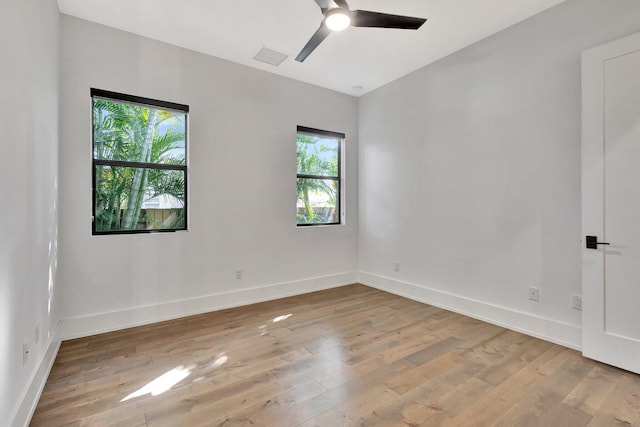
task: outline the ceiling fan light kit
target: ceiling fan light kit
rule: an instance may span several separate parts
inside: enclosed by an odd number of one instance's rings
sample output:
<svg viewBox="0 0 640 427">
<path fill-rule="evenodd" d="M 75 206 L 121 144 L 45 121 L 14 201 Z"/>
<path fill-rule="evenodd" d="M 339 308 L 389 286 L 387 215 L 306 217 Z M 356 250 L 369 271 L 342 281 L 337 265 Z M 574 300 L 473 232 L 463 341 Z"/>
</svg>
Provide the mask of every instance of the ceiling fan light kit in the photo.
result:
<svg viewBox="0 0 640 427">
<path fill-rule="evenodd" d="M 329 29 L 333 31 L 341 31 L 347 28 L 351 23 L 350 11 L 342 8 L 334 8 L 327 11 L 324 22 Z"/>
<path fill-rule="evenodd" d="M 350 25 L 354 27 L 365 27 L 388 28 L 418 30 L 427 20 L 423 18 L 410 17 L 362 10 L 357 10 L 351 11 L 348 6 L 346 0 L 333 0 L 338 7 L 330 8 L 330 0 L 315 0 L 324 16 L 322 23 L 295 59 L 299 62 L 303 62 L 320 44 L 332 31 L 342 31 Z"/>
</svg>

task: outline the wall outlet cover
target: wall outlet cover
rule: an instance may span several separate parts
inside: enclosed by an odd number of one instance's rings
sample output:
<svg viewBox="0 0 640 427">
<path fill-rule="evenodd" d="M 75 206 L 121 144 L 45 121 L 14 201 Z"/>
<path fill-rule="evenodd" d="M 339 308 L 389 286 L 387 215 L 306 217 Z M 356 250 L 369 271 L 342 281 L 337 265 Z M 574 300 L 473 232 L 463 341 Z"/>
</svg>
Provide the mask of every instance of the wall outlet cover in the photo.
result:
<svg viewBox="0 0 640 427">
<path fill-rule="evenodd" d="M 582 310 L 582 300 L 581 295 L 577 295 L 575 294 L 571 296 L 571 305 L 572 309 L 580 311 Z"/>
</svg>

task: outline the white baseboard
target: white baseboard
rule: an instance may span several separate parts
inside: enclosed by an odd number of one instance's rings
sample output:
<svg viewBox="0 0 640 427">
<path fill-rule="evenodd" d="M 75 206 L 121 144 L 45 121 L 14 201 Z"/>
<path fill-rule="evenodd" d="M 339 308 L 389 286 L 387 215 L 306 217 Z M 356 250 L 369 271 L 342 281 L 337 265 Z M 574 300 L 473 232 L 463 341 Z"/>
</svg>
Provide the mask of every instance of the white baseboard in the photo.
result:
<svg viewBox="0 0 640 427">
<path fill-rule="evenodd" d="M 50 340 L 46 350 L 42 355 L 39 361 L 38 367 L 35 371 L 27 389 L 22 398 L 10 425 L 13 427 L 24 427 L 28 426 L 35 410 L 40 397 L 58 352 L 60 345 L 60 340 L 56 338 L 56 334 L 53 334 L 53 338 Z"/>
<path fill-rule="evenodd" d="M 354 271 L 264 286 L 225 292 L 198 297 L 172 301 L 154 305 L 133 307 L 127 309 L 62 320 L 58 332 L 58 339 L 63 340 L 87 336 L 162 321 L 260 302 L 322 290 L 351 284 L 356 282 L 358 273 Z"/>
<path fill-rule="evenodd" d="M 419 285 L 361 271 L 357 280 L 362 284 L 417 301 L 438 307 L 503 327 L 577 350 L 581 350 L 581 326 L 558 321 L 468 298 Z"/>
</svg>

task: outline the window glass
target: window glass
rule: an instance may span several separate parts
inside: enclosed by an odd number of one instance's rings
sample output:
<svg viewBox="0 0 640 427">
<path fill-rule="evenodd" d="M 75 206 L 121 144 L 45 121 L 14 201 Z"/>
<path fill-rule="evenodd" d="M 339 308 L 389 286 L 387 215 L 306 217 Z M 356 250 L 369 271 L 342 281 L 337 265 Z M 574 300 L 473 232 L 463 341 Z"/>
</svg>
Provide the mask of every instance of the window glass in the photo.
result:
<svg viewBox="0 0 640 427">
<path fill-rule="evenodd" d="M 341 193 L 341 146 L 344 140 L 344 134 L 337 133 L 302 127 L 298 127 L 296 152 L 297 164 L 297 191 L 296 214 L 298 226 L 337 224 L 341 222 L 340 205 Z"/>
<path fill-rule="evenodd" d="M 101 234 L 185 230 L 187 202 L 186 127 L 188 106 L 92 89 L 93 131 L 93 234 Z"/>
</svg>

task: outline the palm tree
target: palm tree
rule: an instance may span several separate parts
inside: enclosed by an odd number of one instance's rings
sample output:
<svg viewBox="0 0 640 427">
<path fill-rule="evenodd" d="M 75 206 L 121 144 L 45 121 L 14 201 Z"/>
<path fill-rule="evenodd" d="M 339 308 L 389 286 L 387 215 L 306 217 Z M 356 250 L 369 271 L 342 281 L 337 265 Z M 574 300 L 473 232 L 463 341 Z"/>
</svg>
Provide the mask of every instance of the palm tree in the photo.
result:
<svg viewBox="0 0 640 427">
<path fill-rule="evenodd" d="M 185 138 L 183 121 L 177 120 L 180 114 L 143 106 L 98 99 L 94 99 L 94 158 L 102 160 L 123 161 L 147 164 L 159 163 L 179 165 L 185 165 L 184 145 Z M 96 169 L 96 218 L 98 230 L 135 229 L 140 219 L 141 208 L 146 194 L 150 191 L 155 195 L 162 194 L 170 194 L 184 203 L 184 175 L 179 171 L 169 171 L 150 168 L 120 166 L 114 165 L 108 166 L 98 165 Z"/>
<path fill-rule="evenodd" d="M 139 168 L 135 170 L 123 223 L 123 228 L 127 229 L 131 229 L 132 224 L 137 224 L 137 219 L 138 218 L 147 177 L 147 169 Z M 149 163 L 154 136 L 156 132 L 158 121 L 158 109 L 145 109 L 148 111 L 145 118 L 144 134 L 140 136 L 140 153 L 138 163 Z"/>
<path fill-rule="evenodd" d="M 309 135 L 301 134 L 297 134 L 297 148 L 296 152 L 297 160 L 297 170 L 299 175 L 304 175 L 334 178 L 338 176 L 338 168 L 337 149 L 332 149 L 326 145 L 319 142 L 318 138 Z M 331 205 L 335 206 L 337 191 L 337 180 L 331 179 L 319 179 L 298 177 L 297 182 L 297 199 L 301 201 L 305 208 L 303 213 L 297 212 L 297 219 L 298 223 L 304 223 L 325 222 L 326 219 L 318 215 L 314 210 L 311 204 L 310 198 L 310 194 L 317 193 L 324 193 L 328 198 Z M 336 155 L 326 154 L 332 151 L 336 151 Z"/>
</svg>

